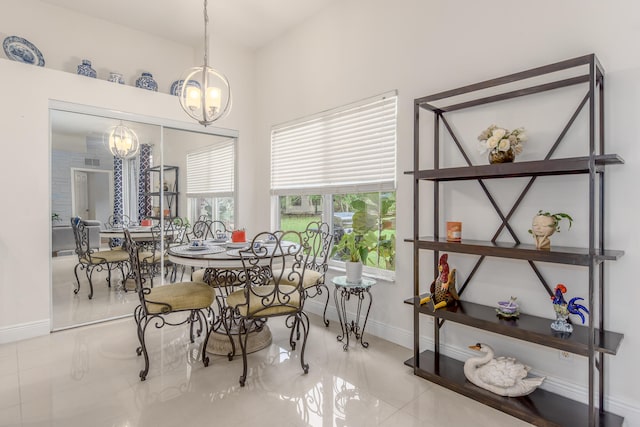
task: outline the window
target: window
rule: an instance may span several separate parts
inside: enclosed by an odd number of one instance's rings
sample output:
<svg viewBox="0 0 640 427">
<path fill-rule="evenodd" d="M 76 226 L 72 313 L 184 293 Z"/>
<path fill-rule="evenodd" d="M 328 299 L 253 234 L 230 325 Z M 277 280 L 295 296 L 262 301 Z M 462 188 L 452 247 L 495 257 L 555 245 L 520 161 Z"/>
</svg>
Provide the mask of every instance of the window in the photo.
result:
<svg viewBox="0 0 640 427">
<path fill-rule="evenodd" d="M 187 196 L 188 217 L 191 224 L 200 218 L 223 221 L 230 228 L 234 228 L 235 166 L 235 139 L 227 139 L 199 151 L 187 154 Z"/>
<path fill-rule="evenodd" d="M 397 94 L 392 92 L 306 118 L 274 127 L 271 136 L 271 192 L 278 207 L 275 228 L 300 231 L 312 220 L 323 220 L 331 225 L 336 242 L 346 233 L 356 233 L 356 238 L 374 237 L 374 242 L 365 263 L 365 270 L 377 274 L 395 269 L 395 240 L 396 112 Z M 341 254 L 335 254 L 334 260 L 337 265 L 343 261 Z"/>
</svg>

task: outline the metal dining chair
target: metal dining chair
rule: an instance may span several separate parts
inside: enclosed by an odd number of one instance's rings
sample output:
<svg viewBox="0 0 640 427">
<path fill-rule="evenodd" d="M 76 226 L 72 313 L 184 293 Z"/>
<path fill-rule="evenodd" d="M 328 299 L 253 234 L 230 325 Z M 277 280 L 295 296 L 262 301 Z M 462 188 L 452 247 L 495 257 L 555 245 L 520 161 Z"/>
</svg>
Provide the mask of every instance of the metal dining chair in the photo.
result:
<svg viewBox="0 0 640 427">
<path fill-rule="evenodd" d="M 289 340 L 292 350 L 295 350 L 296 342 L 293 338 L 294 329 L 301 326 L 303 339 L 300 351 L 300 361 L 303 372 L 308 373 L 309 365 L 305 363 L 304 356 L 309 329 L 309 318 L 303 310 L 305 294 L 303 283 L 306 266 L 305 255 L 300 244 L 287 244 L 286 241 L 300 242 L 300 234 L 291 230 L 290 232 L 262 232 L 257 235 L 248 249 L 239 251 L 243 266 L 243 288 L 228 295 L 226 302 L 231 311 L 230 319 L 237 323 L 243 362 L 243 371 L 239 380 L 241 386 L 245 385 L 248 371 L 247 356 L 247 340 L 250 332 L 261 326 L 268 319 L 285 316 L 285 325 L 292 330 Z M 260 244 L 264 241 L 271 241 L 269 245 Z"/>
<path fill-rule="evenodd" d="M 73 290 L 76 295 L 80 289 L 80 281 L 78 275 L 78 268 L 84 270 L 90 287 L 88 298 L 92 300 L 93 294 L 93 283 L 92 278 L 95 271 L 102 271 L 107 270 L 107 285 L 111 287 L 112 270 L 119 269 L 122 274 L 122 281 L 126 279 L 125 269 L 128 270 L 129 264 L 129 256 L 125 251 L 119 250 L 99 250 L 99 242 L 91 242 L 89 230 L 81 218 L 77 217 L 72 217 L 71 222 L 76 247 L 75 252 L 78 257 L 78 262 L 74 269 L 77 287 Z"/>
<path fill-rule="evenodd" d="M 140 379 L 144 381 L 149 371 L 150 362 L 146 341 L 146 333 L 148 325 L 154 325 L 153 329 L 160 328 L 166 325 L 175 326 L 186 324 L 190 324 L 190 339 L 193 344 L 195 340 L 194 325 L 198 324 L 200 333 L 204 332 L 204 338 L 202 346 L 202 361 L 205 367 L 209 365 L 209 358 L 206 354 L 207 344 L 214 320 L 214 313 L 211 306 L 214 298 L 214 290 L 204 283 L 186 282 L 175 283 L 151 288 L 143 286 L 139 246 L 132 238 L 129 230 L 125 228 L 125 245 L 130 261 L 140 303 L 134 311 L 134 317 L 137 327 L 137 333 L 140 345 L 136 350 L 137 356 L 144 355 L 145 366 L 139 373 Z M 187 315 L 182 319 L 176 318 L 175 313 L 183 313 Z"/>
</svg>

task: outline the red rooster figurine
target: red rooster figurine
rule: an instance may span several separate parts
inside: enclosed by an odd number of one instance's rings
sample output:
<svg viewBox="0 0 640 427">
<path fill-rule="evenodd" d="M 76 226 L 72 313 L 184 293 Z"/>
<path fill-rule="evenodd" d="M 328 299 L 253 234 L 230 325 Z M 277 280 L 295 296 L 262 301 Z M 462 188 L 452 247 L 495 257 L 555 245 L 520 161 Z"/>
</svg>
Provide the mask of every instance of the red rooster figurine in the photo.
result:
<svg viewBox="0 0 640 427">
<path fill-rule="evenodd" d="M 432 300 L 434 305 L 434 311 L 438 309 L 454 303 L 459 299 L 455 286 L 456 284 L 456 270 L 454 269 L 450 270 L 447 262 L 448 258 L 448 254 L 443 254 L 440 258 L 438 266 L 439 274 L 430 285 L 430 295 L 427 296 L 421 299 L 420 303 L 421 305 Z"/>
</svg>

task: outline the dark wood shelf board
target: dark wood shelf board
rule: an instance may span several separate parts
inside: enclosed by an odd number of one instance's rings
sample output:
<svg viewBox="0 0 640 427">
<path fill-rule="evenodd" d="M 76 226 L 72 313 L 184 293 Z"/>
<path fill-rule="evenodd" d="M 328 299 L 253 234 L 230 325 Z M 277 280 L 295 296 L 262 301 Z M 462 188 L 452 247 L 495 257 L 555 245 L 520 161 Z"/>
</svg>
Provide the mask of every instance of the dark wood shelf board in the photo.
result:
<svg viewBox="0 0 640 427">
<path fill-rule="evenodd" d="M 426 351 L 419 354 L 419 367 L 415 368 L 415 358 L 405 360 L 405 365 L 416 369 L 414 374 L 482 403 L 538 426 L 588 426 L 589 410 L 588 405 L 569 399 L 565 397 L 539 388 L 529 395 L 521 397 L 505 397 L 497 395 L 474 385 L 467 380 L 463 371 L 463 362 L 441 355 L 437 359 L 433 352 Z M 599 426 L 614 426 L 619 427 L 623 425 L 624 418 L 613 413 L 603 412 L 599 418 Z"/>
<path fill-rule="evenodd" d="M 578 174 L 585 174 L 591 171 L 592 166 L 590 156 L 580 157 L 508 163 L 480 165 L 476 166 L 455 167 L 429 170 L 408 171 L 405 173 L 414 175 L 418 179 L 433 181 L 453 181 L 479 179 L 488 179 L 522 177 Z M 624 164 L 624 160 L 618 154 L 595 155 L 593 166 L 596 172 L 601 172 L 606 165 Z"/>
<path fill-rule="evenodd" d="M 494 307 L 487 306 L 466 301 L 459 301 L 457 305 L 444 308 L 433 311 L 433 304 L 429 302 L 420 307 L 420 313 L 427 315 L 495 333 L 527 341 L 584 356 L 589 356 L 589 327 L 578 324 L 573 324 L 574 330 L 569 336 L 564 336 L 551 330 L 550 325 L 553 319 L 530 315 L 522 313 L 517 319 L 507 319 L 501 318 L 497 315 Z M 595 351 L 612 355 L 616 355 L 624 335 L 616 332 L 600 331 L 597 327 L 594 331 L 595 343 Z M 413 305 L 413 297 L 404 302 Z"/>
<path fill-rule="evenodd" d="M 590 255 L 589 250 L 585 248 L 565 247 L 552 245 L 550 250 L 538 250 L 535 245 L 523 244 L 518 244 L 511 242 L 497 242 L 470 240 L 464 239 L 460 242 L 449 242 L 444 238 L 436 238 L 430 236 L 420 237 L 418 242 L 419 248 L 423 249 L 505 258 L 564 264 L 570 265 L 589 266 L 592 262 L 615 261 L 625 254 L 622 250 L 596 250 L 596 254 Z M 405 239 L 406 242 L 413 242 L 413 239 Z"/>
</svg>

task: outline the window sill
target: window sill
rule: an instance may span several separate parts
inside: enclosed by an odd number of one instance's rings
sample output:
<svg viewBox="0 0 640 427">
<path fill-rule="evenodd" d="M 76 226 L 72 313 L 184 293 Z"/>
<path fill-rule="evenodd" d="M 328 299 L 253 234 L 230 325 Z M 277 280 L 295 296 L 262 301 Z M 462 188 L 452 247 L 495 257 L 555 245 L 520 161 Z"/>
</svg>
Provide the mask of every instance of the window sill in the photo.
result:
<svg viewBox="0 0 640 427">
<path fill-rule="evenodd" d="M 363 277 L 371 278 L 393 284 L 395 284 L 395 271 L 377 270 L 379 271 L 363 271 Z M 342 274 L 346 274 L 345 268 L 338 266 L 334 265 L 330 265 L 328 270 L 338 273 Z"/>
</svg>

